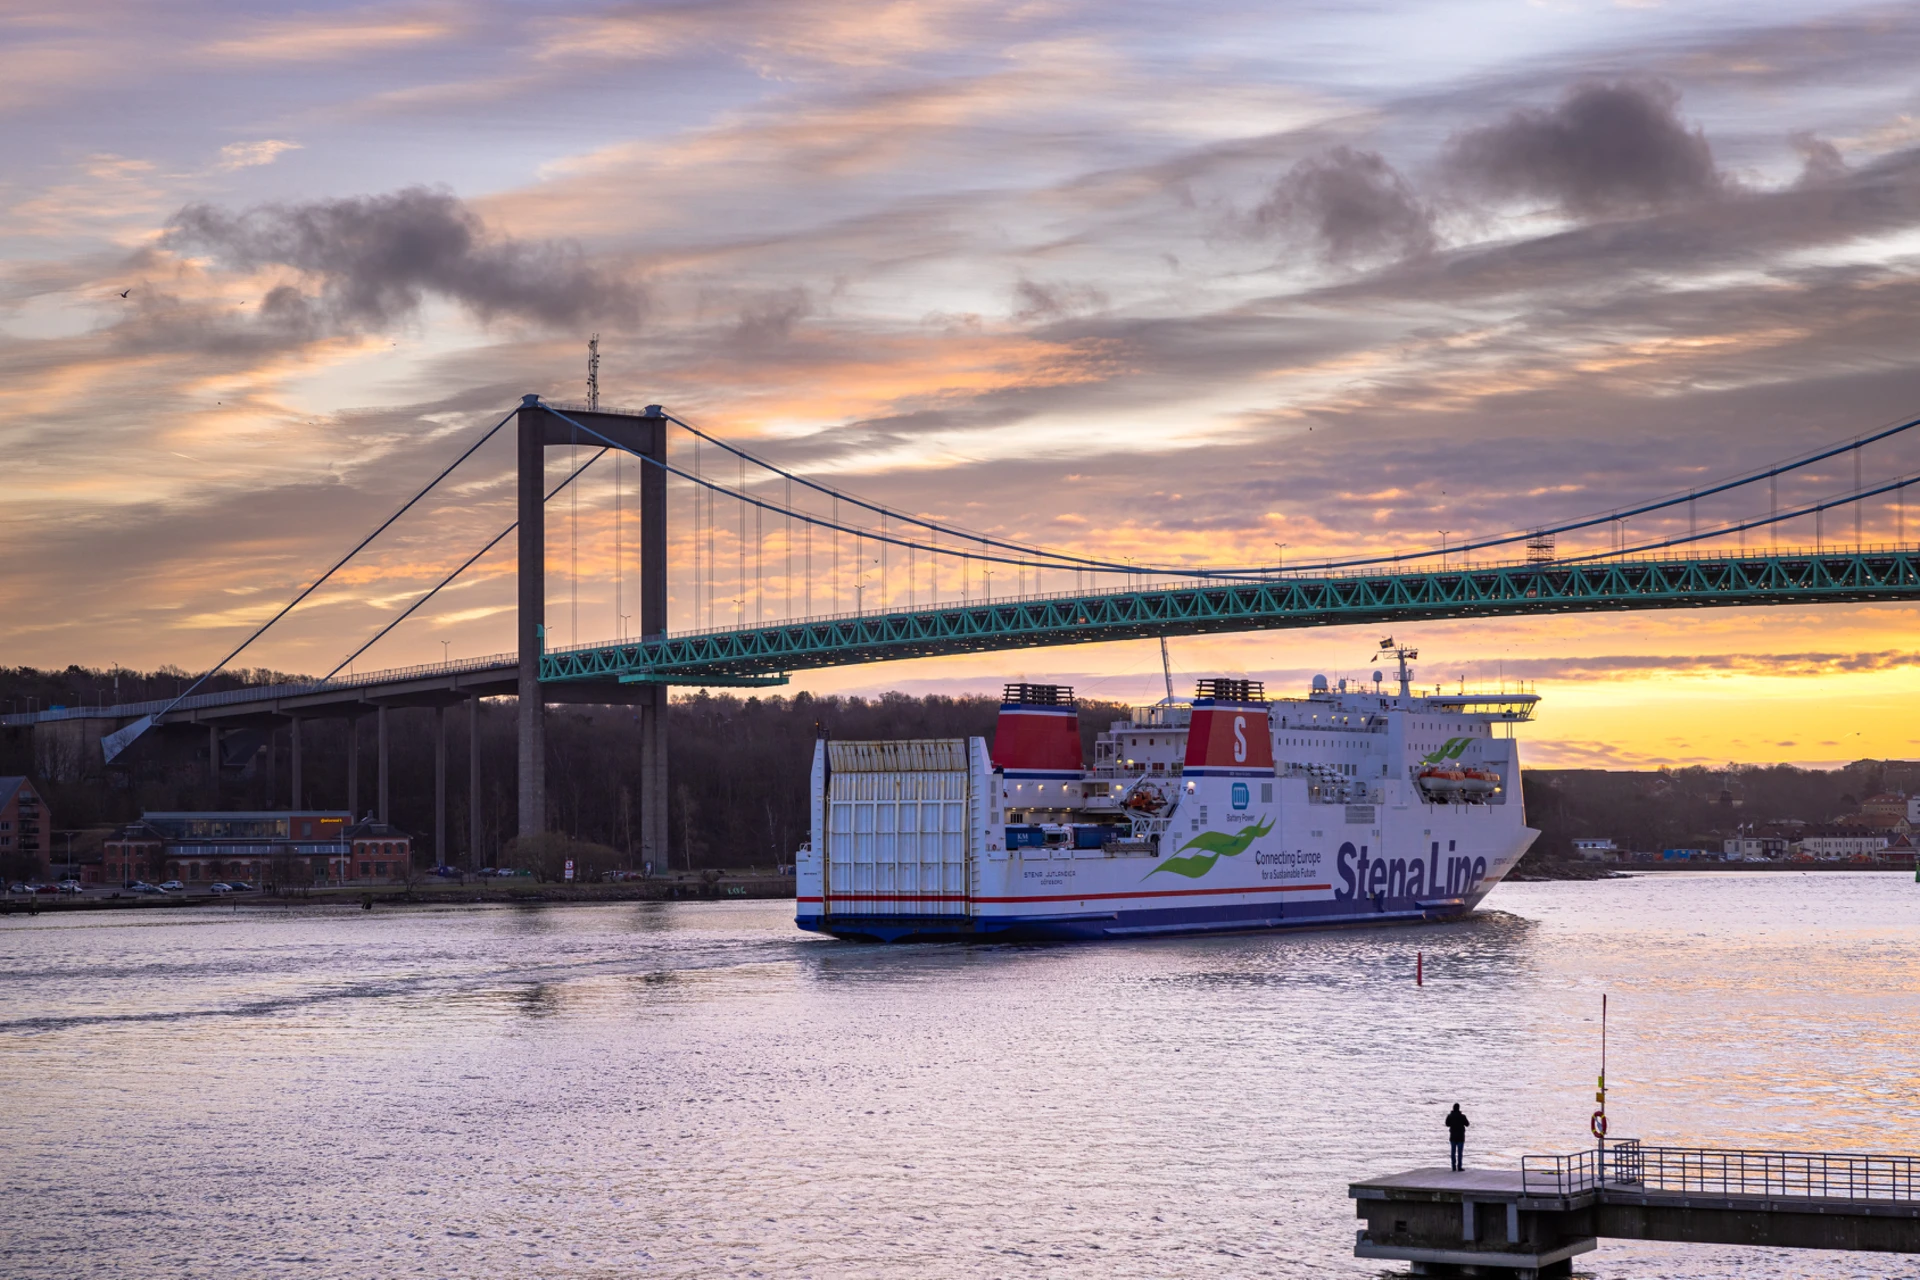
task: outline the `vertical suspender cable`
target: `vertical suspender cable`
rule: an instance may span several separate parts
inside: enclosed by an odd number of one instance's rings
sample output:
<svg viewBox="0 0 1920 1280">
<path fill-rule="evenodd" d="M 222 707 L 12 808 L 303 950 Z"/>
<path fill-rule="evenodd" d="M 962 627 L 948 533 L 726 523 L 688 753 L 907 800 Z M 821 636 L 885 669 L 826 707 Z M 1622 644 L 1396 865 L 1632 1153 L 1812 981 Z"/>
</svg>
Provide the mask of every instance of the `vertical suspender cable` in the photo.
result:
<svg viewBox="0 0 1920 1280">
<path fill-rule="evenodd" d="M 785 560 L 785 571 L 783 575 L 784 593 L 783 617 L 791 619 L 793 615 L 793 574 L 792 535 L 793 527 L 792 504 L 792 482 L 790 476 L 785 482 L 785 509 L 783 531 L 783 548 Z"/>
<path fill-rule="evenodd" d="M 693 588 L 693 627 L 701 626 L 701 544 L 701 495 L 707 491 L 704 486 L 693 486 Z M 693 437 L 693 475 L 701 475 L 701 438 Z"/>
<path fill-rule="evenodd" d="M 614 477 L 615 500 L 614 542 L 615 594 L 614 610 L 615 634 L 617 640 L 624 640 L 624 613 L 623 510 L 623 478 L 622 469 L 624 450 L 615 450 Z"/>
<path fill-rule="evenodd" d="M 756 505 L 754 509 L 755 544 L 754 554 L 755 566 L 755 620 L 757 626 L 765 623 L 763 560 L 764 544 L 763 519 L 763 508 Z"/>
<path fill-rule="evenodd" d="M 705 527 L 707 572 L 706 595 L 706 625 L 710 630 L 715 624 L 715 601 L 719 580 L 717 561 L 715 495 L 714 488 L 704 488 L 707 509 Z"/>
<path fill-rule="evenodd" d="M 1863 543 L 1862 526 L 1862 513 L 1863 503 L 1856 498 L 1853 505 L 1855 528 L 1855 543 L 1856 549 Z M 1862 468 L 1861 449 L 1857 444 L 1853 451 L 1854 457 L 1854 492 L 1857 496 L 1862 488 Z"/>
<path fill-rule="evenodd" d="M 746 460 L 742 456 L 738 461 L 738 491 L 742 499 L 737 515 L 736 565 L 737 569 L 736 583 L 738 592 L 736 611 L 736 625 L 744 628 L 748 593 L 745 575 L 746 565 L 746 517 L 747 505 L 744 500 L 746 492 Z"/>
<path fill-rule="evenodd" d="M 881 539 L 879 550 L 880 576 L 880 612 L 887 611 L 890 601 L 888 591 L 889 580 L 888 575 L 888 521 L 887 512 L 883 509 L 880 513 Z"/>
<path fill-rule="evenodd" d="M 840 613 L 840 571 L 841 549 L 839 518 L 839 501 L 837 495 L 833 498 L 831 511 L 833 523 L 830 580 L 830 603 L 829 612 Z"/>
<path fill-rule="evenodd" d="M 578 644 L 578 486 L 569 486 L 570 510 L 569 584 L 570 590 L 570 644 Z M 570 447 L 570 471 L 577 468 L 578 432 L 570 432 L 573 437 Z"/>
<path fill-rule="evenodd" d="M 813 524 L 810 520 L 803 525 L 804 551 L 804 566 L 805 570 L 803 612 L 804 616 L 810 619 L 813 615 L 812 596 L 812 569 L 811 540 Z"/>
</svg>

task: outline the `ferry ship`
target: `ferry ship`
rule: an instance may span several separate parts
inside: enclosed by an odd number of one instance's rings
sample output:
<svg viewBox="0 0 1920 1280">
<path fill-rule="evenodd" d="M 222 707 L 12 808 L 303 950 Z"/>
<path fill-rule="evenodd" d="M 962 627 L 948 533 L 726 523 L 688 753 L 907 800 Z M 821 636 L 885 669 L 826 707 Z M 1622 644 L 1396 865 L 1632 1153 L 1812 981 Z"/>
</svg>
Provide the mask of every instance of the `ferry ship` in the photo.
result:
<svg viewBox="0 0 1920 1280">
<path fill-rule="evenodd" d="M 1388 638 L 1379 655 L 1398 659 L 1398 692 L 1386 690 L 1376 666 L 1372 686 L 1317 675 L 1303 696 L 1268 698 L 1260 681 L 1220 678 L 1199 680 L 1195 698 L 1141 707 L 1094 737 L 1092 762 L 1083 761 L 1078 708 L 1067 686 L 1007 684 L 990 751 L 984 739 L 817 742 L 812 771 L 812 841 L 797 854 L 797 924 L 804 929 L 865 940 L 1064 940 L 1444 920 L 1468 914 L 1512 868 L 1539 834 L 1525 824 L 1515 726 L 1532 718 L 1537 694 L 1412 692 L 1409 650 Z"/>
</svg>

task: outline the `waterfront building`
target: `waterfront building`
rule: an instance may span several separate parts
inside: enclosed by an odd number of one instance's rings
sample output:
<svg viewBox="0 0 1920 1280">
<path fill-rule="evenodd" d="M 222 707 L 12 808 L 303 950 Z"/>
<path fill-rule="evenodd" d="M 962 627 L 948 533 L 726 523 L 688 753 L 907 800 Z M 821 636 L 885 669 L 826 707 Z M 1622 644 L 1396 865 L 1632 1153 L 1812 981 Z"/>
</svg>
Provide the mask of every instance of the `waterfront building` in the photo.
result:
<svg viewBox="0 0 1920 1280">
<path fill-rule="evenodd" d="M 1798 842 L 1798 852 L 1819 860 L 1836 861 L 1857 857 L 1873 857 L 1885 850 L 1891 838 L 1889 832 L 1857 826 L 1830 826 L 1809 829 L 1802 833 Z"/>
<path fill-rule="evenodd" d="M 1784 859 L 1788 856 L 1792 842 L 1791 836 L 1776 830 L 1757 830 L 1743 829 L 1723 842 L 1723 853 L 1728 860 L 1756 861 L 1771 861 Z"/>
<path fill-rule="evenodd" d="M 405 880 L 411 865 L 411 839 L 403 832 L 368 818 L 356 824 L 346 811 L 150 812 L 118 829 L 105 845 L 104 875 L 109 884 L 141 880 L 177 880 L 189 885 L 238 880 L 256 884 L 311 885 L 396 882 Z"/>
<path fill-rule="evenodd" d="M 22 776 L 0 777 L 0 863 L 16 868 L 19 874 L 46 876 L 49 872 L 50 844 L 53 823 L 51 813 L 36 787 L 29 778 Z M 33 865 L 30 871 L 26 865 L 30 860 Z"/>
</svg>

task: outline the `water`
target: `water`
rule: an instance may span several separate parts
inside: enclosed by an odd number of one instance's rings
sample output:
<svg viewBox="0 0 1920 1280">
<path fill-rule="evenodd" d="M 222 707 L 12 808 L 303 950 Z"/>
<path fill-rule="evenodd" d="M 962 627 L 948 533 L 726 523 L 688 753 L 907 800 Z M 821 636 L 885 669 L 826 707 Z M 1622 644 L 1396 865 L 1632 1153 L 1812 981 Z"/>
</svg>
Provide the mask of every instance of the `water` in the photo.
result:
<svg viewBox="0 0 1920 1280">
<path fill-rule="evenodd" d="M 9 1276 L 797 1276 L 842 1277 L 1377 1276 L 1405 1270 L 1354 1260 L 1350 1178 L 1445 1161 L 1443 1113 L 1457 1099 L 1472 1118 L 1471 1163 L 1587 1146 L 1602 990 L 1610 992 L 1613 1133 L 1666 1142 L 1920 1151 L 1920 887 L 1900 875 L 1697 874 L 1500 888 L 1477 919 L 1443 927 L 1048 947 L 861 947 L 796 933 L 785 902 L 395 911 L 227 909 L 10 918 L 0 923 L 0 1271 Z M 1920 1277 L 1920 1258 L 1605 1243 L 1580 1266 L 1591 1277 Z M 1413 984 L 1414 948 L 1427 954 L 1427 985 Z"/>
</svg>

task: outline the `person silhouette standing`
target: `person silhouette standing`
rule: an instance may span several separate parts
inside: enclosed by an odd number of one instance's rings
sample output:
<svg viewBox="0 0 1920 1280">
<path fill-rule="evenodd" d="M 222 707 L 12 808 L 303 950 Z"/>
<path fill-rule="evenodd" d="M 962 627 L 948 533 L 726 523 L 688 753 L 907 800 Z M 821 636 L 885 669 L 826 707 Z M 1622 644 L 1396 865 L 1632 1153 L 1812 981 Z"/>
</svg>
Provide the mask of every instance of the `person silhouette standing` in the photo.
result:
<svg viewBox="0 0 1920 1280">
<path fill-rule="evenodd" d="M 1471 1122 L 1456 1102 L 1443 1121 L 1450 1134 L 1450 1166 L 1453 1171 L 1464 1171 L 1464 1144 L 1466 1131 Z"/>
</svg>

